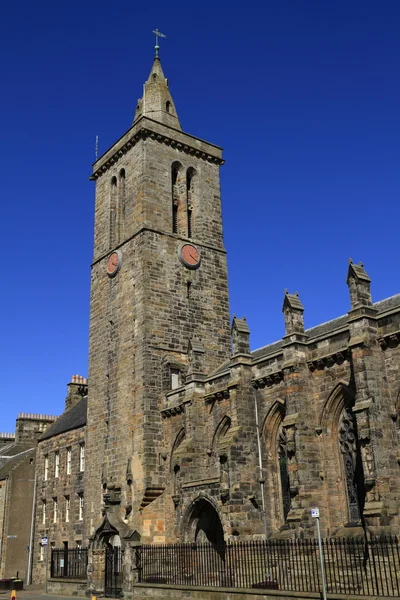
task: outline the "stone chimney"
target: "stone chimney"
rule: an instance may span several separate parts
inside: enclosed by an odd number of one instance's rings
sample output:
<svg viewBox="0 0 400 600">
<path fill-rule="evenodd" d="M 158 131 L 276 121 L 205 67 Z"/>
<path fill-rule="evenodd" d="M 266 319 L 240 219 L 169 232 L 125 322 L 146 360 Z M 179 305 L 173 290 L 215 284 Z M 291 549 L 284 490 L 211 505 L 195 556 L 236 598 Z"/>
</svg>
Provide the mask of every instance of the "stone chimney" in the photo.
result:
<svg viewBox="0 0 400 600">
<path fill-rule="evenodd" d="M 55 416 L 41 414 L 23 413 L 19 413 L 16 422 L 16 426 L 15 443 L 33 443 L 43 434 L 47 427 L 55 421 L 57 417 Z"/>
<path fill-rule="evenodd" d="M 68 393 L 65 402 L 65 411 L 69 410 L 79 402 L 83 397 L 87 395 L 88 391 L 88 385 L 87 378 L 79 375 L 72 375 L 71 381 L 68 385 Z"/>
<path fill-rule="evenodd" d="M 240 319 L 234 316 L 232 321 L 231 332 L 232 347 L 233 351 L 233 355 L 240 354 L 250 354 L 250 330 L 246 320 L 246 316 Z"/>
<path fill-rule="evenodd" d="M 352 259 L 349 259 L 349 266 L 347 278 L 347 283 L 350 292 L 351 310 L 355 310 L 361 307 L 371 307 L 373 306 L 370 288 L 371 280 L 368 276 L 364 268 L 364 266 L 361 262 L 357 265 L 353 263 Z"/>
<path fill-rule="evenodd" d="M 12 433 L 0 433 L 0 449 L 8 445 L 13 443 L 15 440 L 15 435 Z"/>
</svg>

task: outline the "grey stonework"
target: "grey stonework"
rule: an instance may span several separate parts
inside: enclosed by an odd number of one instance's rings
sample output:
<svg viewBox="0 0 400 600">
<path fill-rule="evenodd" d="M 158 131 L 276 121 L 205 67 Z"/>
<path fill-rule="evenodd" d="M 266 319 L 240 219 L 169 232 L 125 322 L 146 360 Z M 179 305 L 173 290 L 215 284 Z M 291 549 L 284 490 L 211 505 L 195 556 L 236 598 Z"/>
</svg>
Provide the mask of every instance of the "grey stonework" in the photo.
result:
<svg viewBox="0 0 400 600">
<path fill-rule="evenodd" d="M 93 549 L 89 555 L 89 591 L 95 594 L 104 592 L 104 547 L 120 544 L 124 551 L 124 595 L 130 599 L 139 568 L 135 563 L 135 546 L 142 542 L 209 541 L 316 535 L 309 508 L 319 505 L 323 536 L 399 533 L 399 479 L 400 295 L 373 304 L 369 278 L 362 265 L 349 264 L 348 277 L 351 305 L 348 314 L 308 330 L 304 326 L 304 309 L 298 294 L 284 293 L 283 310 L 285 334 L 282 340 L 251 352 L 247 319 L 234 317 L 230 324 L 226 255 L 223 241 L 219 173 L 223 161 L 221 148 L 183 132 L 158 58 L 145 85 L 147 98 L 139 101 L 133 125 L 92 167 L 96 190 L 94 253 L 91 278 L 89 376 L 86 420 L 86 383 L 71 381 L 65 412 L 41 439 L 38 446 L 36 540 L 45 532 L 56 545 L 81 539 Z M 84 522 L 71 521 L 43 526 L 40 522 L 41 501 L 70 495 L 71 500 L 84 491 Z M 57 481 L 43 481 L 43 456 L 65 455 L 67 446 L 76 452 L 83 441 L 86 445 L 86 473 L 67 477 L 62 470 Z M 199 252 L 200 264 L 184 264 L 182 246 L 190 243 L 198 249 L 191 250 L 194 263 Z M 43 564 L 36 564 L 37 580 L 43 580 Z"/>
<path fill-rule="evenodd" d="M 28 555 L 27 550 L 31 543 L 31 529 L 34 516 L 33 505 L 35 485 L 36 453 L 37 440 L 54 421 L 55 417 L 47 415 L 19 413 L 16 423 L 15 435 L 7 434 L 0 434 L 1 443 L 0 452 L 0 578 L 14 577 L 18 576 L 26 581 L 28 562 Z"/>
<path fill-rule="evenodd" d="M 44 583 L 46 571 L 46 548 L 41 547 L 41 537 L 48 537 L 50 558 L 51 547 L 62 548 L 66 546 L 73 548 L 87 543 L 84 527 L 86 461 L 82 462 L 81 447 L 86 451 L 85 441 L 86 437 L 87 381 L 82 377 L 74 376 L 68 386 L 68 392 L 65 403 L 66 410 L 44 433 L 39 439 L 36 454 L 36 490 L 35 523 L 32 558 L 33 583 Z M 57 512 L 55 517 L 55 500 L 57 504 Z M 58 467 L 56 473 L 56 460 L 58 460 Z M 83 501 L 83 511 L 79 506 Z"/>
<path fill-rule="evenodd" d="M 390 302 L 388 312 L 384 303 L 372 304 L 368 277 L 361 265 L 350 264 L 348 277 L 352 306 L 348 316 L 305 332 L 300 296 L 285 292 L 283 310 L 287 335 L 281 341 L 251 353 L 247 322 L 235 317 L 230 329 L 226 261 L 223 240 L 218 168 L 223 162 L 220 148 L 183 133 L 159 62 L 156 58 L 131 129 L 95 163 L 92 178 L 96 183 L 95 240 L 91 291 L 88 454 L 86 533 L 93 537 L 107 514 L 113 514 L 115 528 L 127 526 L 146 542 L 190 540 L 197 535 L 194 524 L 207 509 L 221 522 L 225 540 L 258 536 L 315 535 L 309 515 L 311 505 L 321 507 L 323 534 L 357 534 L 366 528 L 373 532 L 398 530 L 397 409 L 393 401 L 399 390 L 396 343 L 383 341 L 398 329 L 400 298 Z M 199 269 L 189 271 L 178 258 L 181 244 L 191 241 L 202 255 Z M 99 502 L 100 488 L 118 490 L 120 502 L 104 508 Z M 114 278 L 107 276 L 107 260 L 118 249 L 122 266 Z M 172 370 L 179 372 L 179 384 L 171 389 L 168 378 Z M 187 172 L 196 173 L 188 193 Z M 257 418 L 261 440 L 260 453 L 257 437 Z"/>
</svg>

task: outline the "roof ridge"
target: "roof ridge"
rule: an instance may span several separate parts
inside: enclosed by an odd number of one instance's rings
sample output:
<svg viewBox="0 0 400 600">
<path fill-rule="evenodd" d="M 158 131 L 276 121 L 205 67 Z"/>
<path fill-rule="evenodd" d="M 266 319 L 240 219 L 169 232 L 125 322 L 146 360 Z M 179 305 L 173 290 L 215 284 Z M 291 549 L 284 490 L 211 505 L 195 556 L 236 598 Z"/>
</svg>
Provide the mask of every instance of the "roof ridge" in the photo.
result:
<svg viewBox="0 0 400 600">
<path fill-rule="evenodd" d="M 379 305 L 394 298 L 399 297 L 400 297 L 400 293 L 396 293 L 398 294 L 395 294 L 386 298 L 384 298 L 378 301 L 373 303 L 374 306 Z"/>
<path fill-rule="evenodd" d="M 347 317 L 348 313 L 335 317 L 306 329 L 304 333 L 308 333 L 320 327 L 326 326 L 326 325 Z M 395 298 L 400 298 L 400 293 L 398 293 L 373 303 L 373 306 L 378 308 L 383 304 Z M 282 337 L 281 339 L 270 343 L 251 351 L 251 354 L 264 350 L 282 341 Z"/>
</svg>

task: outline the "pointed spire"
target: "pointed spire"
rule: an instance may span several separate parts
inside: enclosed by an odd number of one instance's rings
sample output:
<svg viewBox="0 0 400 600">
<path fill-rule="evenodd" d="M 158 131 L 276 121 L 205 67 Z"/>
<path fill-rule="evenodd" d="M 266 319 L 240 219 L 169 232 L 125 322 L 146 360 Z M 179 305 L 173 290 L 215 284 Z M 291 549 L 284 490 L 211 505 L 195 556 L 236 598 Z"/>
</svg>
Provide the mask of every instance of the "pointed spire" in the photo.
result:
<svg viewBox="0 0 400 600">
<path fill-rule="evenodd" d="M 144 116 L 176 129 L 182 130 L 173 100 L 168 87 L 168 81 L 164 75 L 159 57 L 157 55 L 153 62 L 152 68 L 148 79 L 144 85 L 143 96 L 138 102 L 135 113 L 134 122 Z"/>
</svg>

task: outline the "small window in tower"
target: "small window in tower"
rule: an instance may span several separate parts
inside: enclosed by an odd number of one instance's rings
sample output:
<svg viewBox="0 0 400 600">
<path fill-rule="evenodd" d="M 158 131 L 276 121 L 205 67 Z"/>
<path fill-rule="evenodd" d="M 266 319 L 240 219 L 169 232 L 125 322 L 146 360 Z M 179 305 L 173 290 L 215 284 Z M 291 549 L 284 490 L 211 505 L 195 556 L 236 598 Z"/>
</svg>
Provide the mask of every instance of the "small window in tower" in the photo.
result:
<svg viewBox="0 0 400 600">
<path fill-rule="evenodd" d="M 166 103 L 166 112 L 170 113 L 168 112 L 170 112 L 171 103 L 172 102 L 168 101 Z"/>
<path fill-rule="evenodd" d="M 179 369 L 175 368 L 171 368 L 171 390 L 173 390 L 179 388 L 181 384 L 181 372 Z"/>
<path fill-rule="evenodd" d="M 85 470 L 85 445 L 86 444 L 82 443 L 80 445 L 80 472 L 86 471 Z"/>
<path fill-rule="evenodd" d="M 178 233 L 178 223 L 179 201 L 179 188 L 178 183 L 179 167 L 179 163 L 173 163 L 171 175 L 172 177 L 172 227 L 173 233 Z"/>
<path fill-rule="evenodd" d="M 154 72 L 152 76 L 152 77 L 154 81 L 157 77 L 156 72 L 155 74 Z"/>
<path fill-rule="evenodd" d="M 117 185 L 117 179 L 114 175 L 114 177 L 112 177 L 111 182 L 112 187 L 116 187 Z"/>
</svg>

